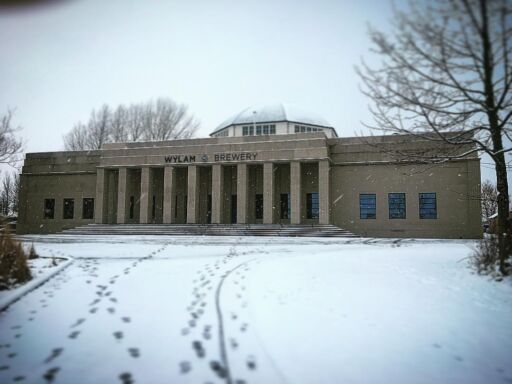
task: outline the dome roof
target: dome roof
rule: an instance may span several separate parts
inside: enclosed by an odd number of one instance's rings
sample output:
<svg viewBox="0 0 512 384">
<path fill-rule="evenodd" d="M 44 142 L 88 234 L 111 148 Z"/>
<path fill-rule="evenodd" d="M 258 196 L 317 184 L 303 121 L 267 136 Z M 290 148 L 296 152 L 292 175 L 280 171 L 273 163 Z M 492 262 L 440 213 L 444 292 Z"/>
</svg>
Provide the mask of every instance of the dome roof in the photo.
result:
<svg viewBox="0 0 512 384">
<path fill-rule="evenodd" d="M 232 125 L 288 121 L 312 125 L 324 127 L 332 127 L 332 125 L 320 116 L 314 113 L 299 108 L 292 104 L 284 103 L 275 103 L 277 104 L 255 105 L 246 108 L 237 114 L 231 117 L 218 126 L 213 133 Z"/>
</svg>

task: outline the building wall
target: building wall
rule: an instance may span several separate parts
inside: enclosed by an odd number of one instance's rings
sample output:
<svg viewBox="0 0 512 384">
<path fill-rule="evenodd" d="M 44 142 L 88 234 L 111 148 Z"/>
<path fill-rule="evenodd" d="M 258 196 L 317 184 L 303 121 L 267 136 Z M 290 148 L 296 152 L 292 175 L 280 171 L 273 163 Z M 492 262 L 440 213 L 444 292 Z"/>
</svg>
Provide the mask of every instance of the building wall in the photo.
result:
<svg viewBox="0 0 512 384">
<path fill-rule="evenodd" d="M 218 138 L 168 141 L 151 143 L 124 143 L 108 144 L 100 151 L 27 154 L 21 177 L 20 205 L 18 233 L 49 233 L 93 222 L 82 218 L 82 198 L 96 198 L 96 173 L 99 166 L 106 171 L 106 200 L 108 207 L 104 218 L 110 223 L 117 223 L 119 166 L 128 166 L 127 197 L 134 196 L 134 217 L 126 222 L 139 223 L 141 166 L 152 166 L 153 189 L 150 194 L 155 195 L 155 219 L 150 221 L 161 223 L 163 211 L 163 166 L 175 166 L 175 223 L 186 223 L 188 170 L 187 164 L 165 164 L 164 156 L 174 154 L 183 156 L 194 154 L 199 171 L 199 207 L 198 222 L 207 223 L 208 197 L 211 193 L 211 165 L 215 163 L 214 156 L 219 153 L 254 152 L 258 155 L 248 162 L 248 222 L 255 222 L 255 195 L 263 193 L 263 164 L 271 161 L 274 165 L 274 191 L 275 197 L 274 222 L 286 224 L 290 219 L 280 219 L 280 194 L 290 193 L 290 161 L 301 161 L 301 221 L 306 224 L 318 221 L 306 219 L 306 195 L 310 192 L 318 192 L 318 161 L 328 159 L 331 164 L 330 178 L 331 186 L 330 191 L 331 223 L 363 236 L 404 237 L 479 238 L 482 233 L 480 219 L 480 174 L 478 158 L 469 158 L 434 166 L 395 163 L 387 154 L 357 138 L 328 139 L 322 132 L 307 134 Z M 223 162 L 223 205 L 222 218 L 224 223 L 231 223 L 231 197 L 237 194 L 237 174 L 236 161 Z M 437 197 L 437 219 L 419 219 L 419 196 L 420 192 L 435 192 Z M 406 219 L 388 219 L 388 193 L 401 192 L 406 193 Z M 359 214 L 359 193 L 375 193 L 377 197 L 377 218 L 362 220 Z M 399 137 L 390 136 L 371 138 L 376 143 L 392 146 L 403 145 L 410 149 L 424 149 L 426 144 L 422 142 L 411 142 Z M 44 198 L 56 198 L 55 219 L 43 219 Z M 63 219 L 63 198 L 75 198 L 75 214 L 73 219 Z"/>
<path fill-rule="evenodd" d="M 377 237 L 464 238 L 478 238 L 482 237 L 479 195 L 480 183 L 479 160 L 465 160 L 436 166 L 402 165 L 357 165 L 333 166 L 331 170 L 331 219 L 333 224 L 364 236 Z M 419 193 L 435 192 L 437 200 L 437 219 L 419 219 Z M 406 193 L 406 219 L 389 219 L 388 193 Z M 360 193 L 375 193 L 377 202 L 376 219 L 360 219 L 359 197 Z"/>
</svg>

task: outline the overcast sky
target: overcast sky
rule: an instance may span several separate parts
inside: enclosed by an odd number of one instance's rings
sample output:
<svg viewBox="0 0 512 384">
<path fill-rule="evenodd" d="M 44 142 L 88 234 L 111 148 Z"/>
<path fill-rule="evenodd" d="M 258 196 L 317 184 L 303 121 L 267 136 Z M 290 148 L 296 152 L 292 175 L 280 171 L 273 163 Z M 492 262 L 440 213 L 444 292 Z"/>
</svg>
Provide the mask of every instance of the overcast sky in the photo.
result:
<svg viewBox="0 0 512 384">
<path fill-rule="evenodd" d="M 54 2 L 51 6 L 11 11 L 0 10 L 0 45 L 3 49 L 0 64 L 0 112 L 8 107 L 16 108 L 16 122 L 22 126 L 27 152 L 62 150 L 63 146 L 62 136 L 79 120 L 86 121 L 91 110 L 107 103 L 112 106 L 150 100 L 162 96 L 187 104 L 190 110 L 202 123 L 197 136 L 206 136 L 225 119 L 250 105 L 277 101 L 290 102 L 321 115 L 336 128 L 340 136 L 351 136 L 362 131 L 361 121 L 371 122 L 367 107 L 368 101 L 358 90 L 359 80 L 354 71 L 354 66 L 369 53 L 368 23 L 380 29 L 388 29 L 391 18 L 391 3 L 385 0 L 237 0 L 187 0 L 179 1 L 77 0 Z M 484 178 L 493 176 L 483 168 Z"/>
</svg>

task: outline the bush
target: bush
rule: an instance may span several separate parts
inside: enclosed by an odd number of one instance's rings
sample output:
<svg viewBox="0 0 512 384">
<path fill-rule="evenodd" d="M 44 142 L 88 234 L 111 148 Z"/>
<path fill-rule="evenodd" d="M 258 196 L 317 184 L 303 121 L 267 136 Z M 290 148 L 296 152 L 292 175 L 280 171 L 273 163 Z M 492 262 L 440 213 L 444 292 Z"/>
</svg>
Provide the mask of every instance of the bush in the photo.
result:
<svg viewBox="0 0 512 384">
<path fill-rule="evenodd" d="M 30 260 L 37 259 L 39 256 L 36 252 L 33 244 L 32 244 L 29 251 L 28 259 Z"/>
<path fill-rule="evenodd" d="M 497 278 L 502 278 L 501 274 L 499 271 L 499 252 L 498 237 L 495 235 L 488 235 L 481 240 L 471 258 L 471 264 L 479 274 L 487 274 Z M 511 265 L 512 245 L 509 240 L 508 251 L 509 256 L 507 269 L 509 275 L 511 272 Z"/>
<path fill-rule="evenodd" d="M 5 290 L 11 288 L 13 285 L 22 283 L 28 281 L 32 278 L 30 270 L 27 263 L 27 257 L 21 243 L 14 240 L 8 231 L 0 233 L 0 290 Z"/>
</svg>

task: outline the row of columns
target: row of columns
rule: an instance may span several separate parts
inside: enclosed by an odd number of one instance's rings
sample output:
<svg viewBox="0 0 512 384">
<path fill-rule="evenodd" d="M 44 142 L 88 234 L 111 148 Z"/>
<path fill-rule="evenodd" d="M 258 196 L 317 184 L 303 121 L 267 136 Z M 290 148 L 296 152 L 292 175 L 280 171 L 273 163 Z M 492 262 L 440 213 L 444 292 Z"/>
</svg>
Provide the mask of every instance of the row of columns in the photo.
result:
<svg viewBox="0 0 512 384">
<path fill-rule="evenodd" d="M 269 162 L 263 164 L 263 223 L 270 224 L 274 222 L 274 208 L 276 204 L 275 182 L 274 171 L 275 165 Z M 293 160 L 290 164 L 290 176 L 291 224 L 300 224 L 302 215 L 301 163 Z M 319 224 L 329 224 L 329 179 L 330 166 L 328 160 L 321 160 L 318 167 L 319 219 Z M 176 215 L 174 211 L 177 207 L 173 204 L 176 188 L 176 168 L 168 166 L 164 168 L 163 205 L 163 223 L 174 223 Z M 224 209 L 223 189 L 224 185 L 223 168 L 221 164 L 212 164 L 212 223 L 219 225 L 222 221 L 222 213 Z M 199 204 L 199 170 L 197 165 L 188 165 L 187 205 L 187 223 L 192 224 L 197 223 Z M 248 211 L 247 206 L 249 182 L 247 163 L 237 164 L 237 223 L 243 224 L 247 223 Z M 140 223 L 145 224 L 149 222 L 151 217 L 150 206 L 150 199 L 153 195 L 151 177 L 151 167 L 141 167 Z M 127 223 L 126 213 L 128 209 L 128 190 L 130 182 L 128 168 L 119 168 L 118 189 L 117 223 Z M 97 173 L 96 206 L 96 223 L 104 223 L 106 214 L 106 174 L 105 169 L 99 168 Z"/>
</svg>

